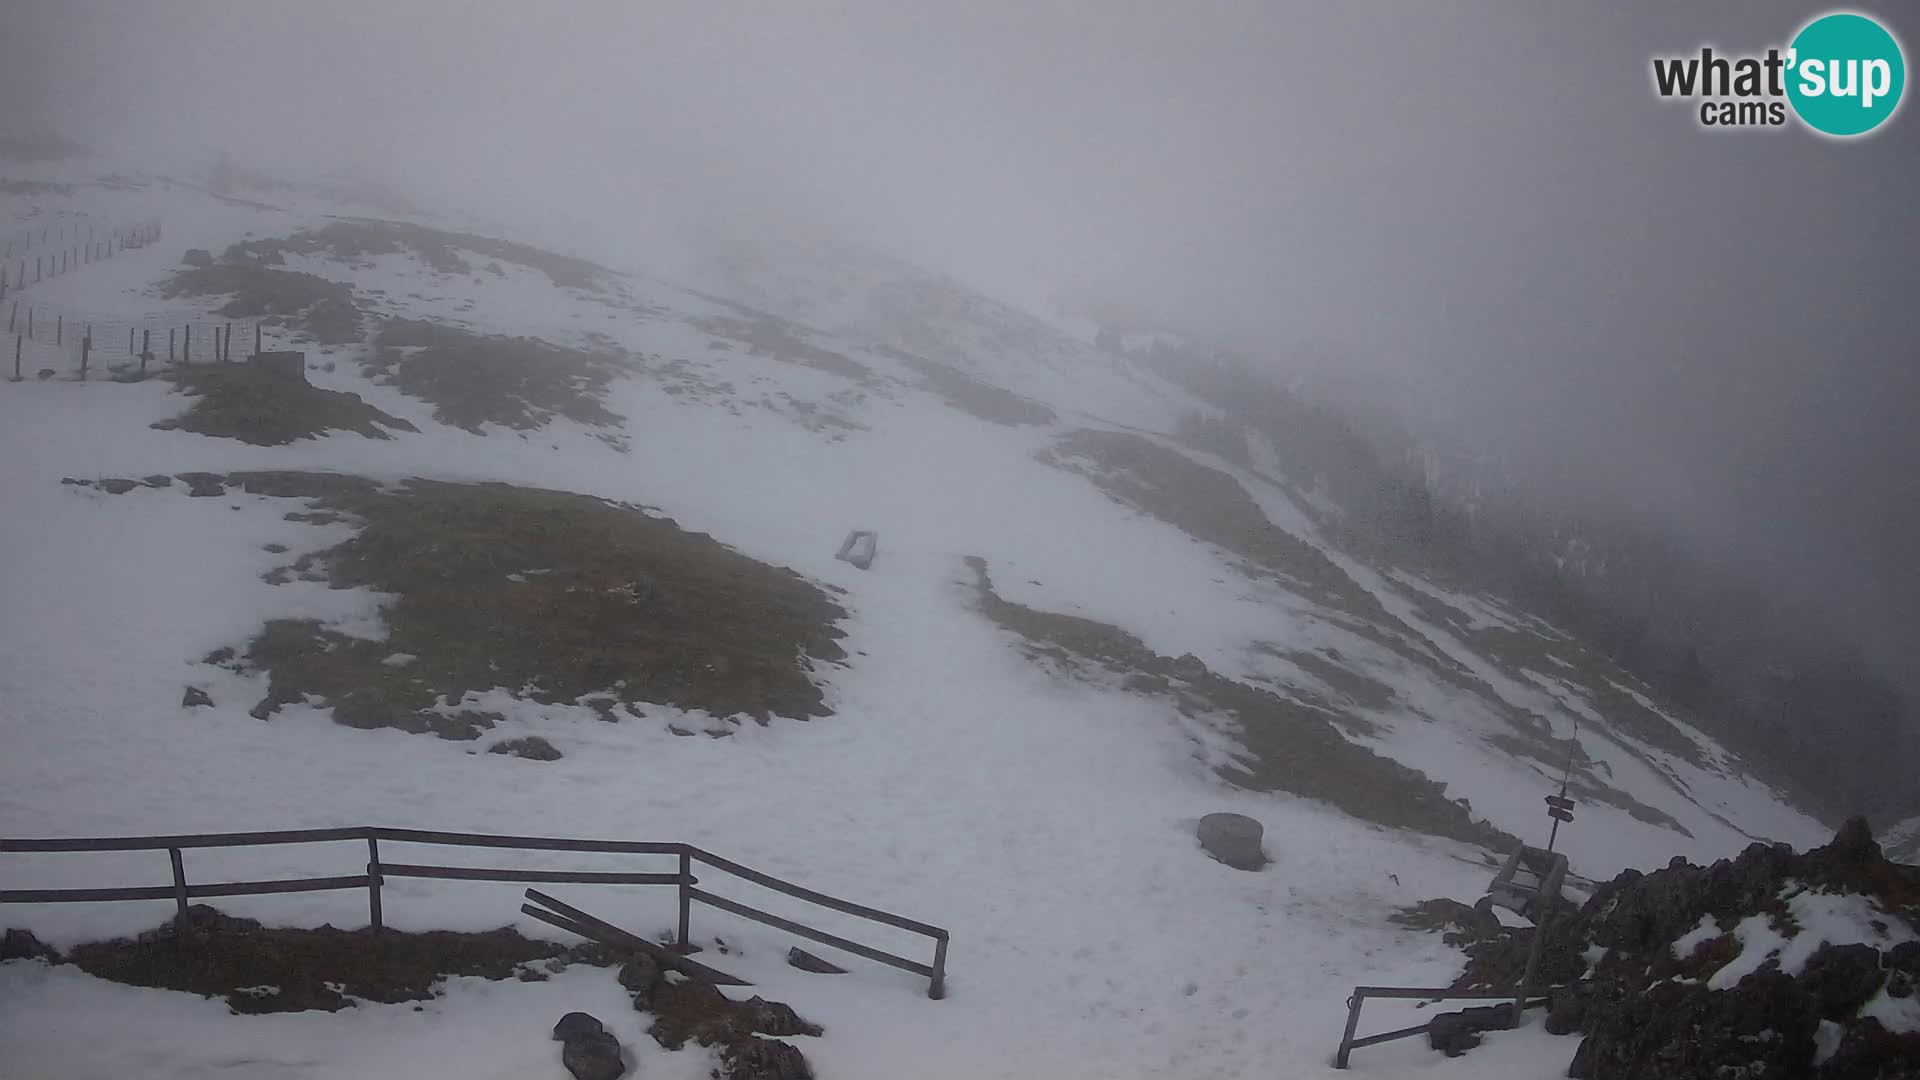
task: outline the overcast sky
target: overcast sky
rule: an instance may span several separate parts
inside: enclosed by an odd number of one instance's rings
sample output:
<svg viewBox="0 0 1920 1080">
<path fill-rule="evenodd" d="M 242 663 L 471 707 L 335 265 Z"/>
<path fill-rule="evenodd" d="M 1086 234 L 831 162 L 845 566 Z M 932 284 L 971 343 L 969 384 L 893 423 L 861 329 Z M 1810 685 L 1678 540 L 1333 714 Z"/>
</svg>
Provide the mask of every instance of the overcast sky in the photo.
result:
<svg viewBox="0 0 1920 1080">
<path fill-rule="evenodd" d="M 1877 637 L 1892 662 L 1920 650 L 1920 578 L 1911 551 L 1920 521 L 1920 288 L 1920 116 L 1910 104 L 1881 135 L 1842 144 L 1792 130 L 1705 133 L 1688 107 L 1654 99 L 1648 71 L 1653 54 L 1783 45 L 1820 5 L 1704 4 L 1026 2 L 712 5 L 653 3 L 68 3 L 14 4 L 0 20 L 0 86 L 13 117 L 38 114 L 154 163 L 205 162 L 216 145 L 259 165 L 357 173 L 621 263 L 671 262 L 707 221 L 806 220 L 1017 297 L 1066 292 L 1126 303 L 1180 328 L 1275 356 L 1305 337 L 1333 340 L 1414 419 L 1502 449 L 1543 488 L 1666 525 L 1731 562 L 1774 577 Z M 1909 45 L 1920 42 L 1920 10 L 1868 3 Z"/>
</svg>

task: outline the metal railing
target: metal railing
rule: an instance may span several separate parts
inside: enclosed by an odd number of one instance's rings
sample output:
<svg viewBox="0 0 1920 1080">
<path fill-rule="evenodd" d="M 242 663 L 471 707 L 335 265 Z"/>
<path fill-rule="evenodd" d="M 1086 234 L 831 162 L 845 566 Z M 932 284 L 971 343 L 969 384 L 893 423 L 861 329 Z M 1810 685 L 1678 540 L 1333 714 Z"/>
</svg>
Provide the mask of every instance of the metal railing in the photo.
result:
<svg viewBox="0 0 1920 1080">
<path fill-rule="evenodd" d="M 675 886 L 679 901 L 676 945 L 684 949 L 690 945 L 690 907 L 695 901 L 929 979 L 929 998 L 944 998 L 948 932 L 941 928 L 811 890 L 683 843 L 511 836 L 379 827 L 342 828 L 159 836 L 0 840 L 0 853 L 94 852 L 164 850 L 169 854 L 173 880 L 169 885 L 102 888 L 0 889 L 0 903 L 59 903 L 173 899 L 184 929 L 191 899 L 357 889 L 367 889 L 370 924 L 376 930 L 383 928 L 382 889 L 386 877 L 408 877 L 453 880 Z M 183 851 L 199 848 L 364 841 L 368 856 L 364 874 L 270 880 L 195 884 L 187 881 Z M 796 899 L 934 939 L 932 964 L 924 964 L 775 915 L 701 889 L 692 871 L 695 862 Z M 470 847 L 678 856 L 678 871 L 671 873 L 547 870 L 427 865 L 382 861 L 378 844 L 382 842 Z"/>
<path fill-rule="evenodd" d="M 1457 990 L 1422 988 L 1357 986 L 1348 1000 L 1349 1013 L 1342 1039 L 1333 1062 L 1335 1069 L 1347 1069 L 1351 1050 L 1423 1034 L 1429 1031 L 1431 1022 L 1382 1033 L 1355 1038 L 1362 1005 L 1367 997 L 1424 1000 L 1497 1000 L 1513 1002 L 1511 1025 L 1517 1027 L 1521 1009 L 1544 1005 L 1549 999 L 1540 995 L 1552 988 L 1539 988 L 1519 998 L 1513 990 Z"/>
</svg>

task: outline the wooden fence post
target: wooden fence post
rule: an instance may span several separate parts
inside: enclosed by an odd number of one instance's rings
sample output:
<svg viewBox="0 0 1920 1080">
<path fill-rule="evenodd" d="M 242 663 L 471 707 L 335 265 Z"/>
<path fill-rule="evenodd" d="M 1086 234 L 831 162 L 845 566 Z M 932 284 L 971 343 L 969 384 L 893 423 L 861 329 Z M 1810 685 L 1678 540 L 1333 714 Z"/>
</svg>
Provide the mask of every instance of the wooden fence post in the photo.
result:
<svg viewBox="0 0 1920 1080">
<path fill-rule="evenodd" d="M 63 337 L 64 315 L 57 315 L 56 326 L 56 346 L 63 345 Z"/>
<path fill-rule="evenodd" d="M 254 354 L 257 355 L 262 352 L 262 327 L 260 322 L 256 321 L 255 328 L 255 333 Z"/>
<path fill-rule="evenodd" d="M 82 340 L 80 372 L 80 378 L 83 382 L 87 378 L 90 353 L 92 344 L 90 326 Z"/>
<path fill-rule="evenodd" d="M 377 933 L 383 929 L 382 892 L 383 878 L 376 837 L 369 836 L 367 840 L 369 855 L 367 870 L 369 896 L 370 924 L 373 931 Z"/>
<path fill-rule="evenodd" d="M 34 310 L 30 305 L 29 310 L 29 317 L 27 321 L 27 335 L 28 340 L 34 340 Z"/>
<path fill-rule="evenodd" d="M 682 953 L 689 952 L 691 947 L 690 936 L 690 916 L 692 873 L 690 852 L 683 847 L 679 856 L 679 864 L 677 945 Z"/>
<path fill-rule="evenodd" d="M 173 874 L 177 914 L 177 936 L 183 945 L 188 944 L 190 925 L 187 886 L 184 873 L 181 849 L 169 847 L 168 850 Z"/>
<path fill-rule="evenodd" d="M 1348 1068 L 1351 1046 L 1357 1027 L 1363 1001 L 1363 997 L 1357 992 L 1348 999 L 1349 1011 L 1342 1039 L 1334 1060 L 1334 1068 L 1343 1070 Z"/>
<path fill-rule="evenodd" d="M 932 973 L 928 995 L 931 1000 L 942 1000 L 945 995 L 945 968 L 948 945 L 948 938 L 944 935 L 937 939 Z"/>
<path fill-rule="evenodd" d="M 189 323 L 183 328 L 183 336 L 184 340 L 182 352 L 182 363 L 186 366 L 191 366 L 192 362 L 191 353 L 191 324 Z"/>
<path fill-rule="evenodd" d="M 134 346 L 135 336 L 135 327 L 129 326 L 129 335 L 128 352 L 130 356 L 135 354 Z"/>
<path fill-rule="evenodd" d="M 21 363 L 23 343 L 23 338 L 16 334 L 16 346 L 14 360 L 14 373 L 13 380 L 17 382 L 22 380 L 21 367 Z"/>
<path fill-rule="evenodd" d="M 223 360 L 228 363 L 232 363 L 231 350 L 231 342 L 232 324 L 229 320 L 225 325 L 225 343 L 223 355 Z"/>
<path fill-rule="evenodd" d="M 175 347 L 175 339 L 176 333 L 175 328 L 170 327 L 168 331 L 168 361 L 170 365 L 174 363 L 176 358 Z"/>
<path fill-rule="evenodd" d="M 19 302 L 16 298 L 12 303 L 9 314 L 8 331 L 10 333 L 14 332 L 18 312 Z"/>
</svg>

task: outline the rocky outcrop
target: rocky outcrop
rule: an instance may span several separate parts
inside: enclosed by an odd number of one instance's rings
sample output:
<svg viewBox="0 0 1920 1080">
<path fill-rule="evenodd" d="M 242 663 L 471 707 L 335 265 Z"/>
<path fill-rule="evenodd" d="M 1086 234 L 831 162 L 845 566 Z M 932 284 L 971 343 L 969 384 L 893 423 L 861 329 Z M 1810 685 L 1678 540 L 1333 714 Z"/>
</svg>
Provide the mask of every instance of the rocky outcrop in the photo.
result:
<svg viewBox="0 0 1920 1080">
<path fill-rule="evenodd" d="M 1702 867 L 1677 858 L 1655 872 L 1626 871 L 1600 887 L 1578 910 L 1569 905 L 1539 929 L 1490 926 L 1457 901 L 1431 900 L 1395 918 L 1404 927 L 1442 931 L 1468 955 L 1457 989 L 1507 989 L 1517 986 L 1535 933 L 1545 932 L 1537 985 L 1552 986 L 1545 1025 L 1551 1034 L 1583 1036 L 1566 1075 L 1611 1080 L 1706 1080 L 1920 1076 L 1920 1034 L 1886 1030 L 1875 1002 L 1912 996 L 1920 967 L 1920 870 L 1887 861 L 1862 820 L 1845 824 L 1829 844 L 1798 854 L 1786 845 L 1753 844 L 1737 857 Z M 1438 1017 L 1428 1036 L 1435 1047 L 1452 1055 L 1477 1044 L 1480 1030 L 1467 1011 Z M 1812 932 L 1824 943 L 1787 970 L 1778 955 L 1742 955 Z M 1835 904 L 1854 911 L 1848 929 L 1800 923 Z"/>
</svg>

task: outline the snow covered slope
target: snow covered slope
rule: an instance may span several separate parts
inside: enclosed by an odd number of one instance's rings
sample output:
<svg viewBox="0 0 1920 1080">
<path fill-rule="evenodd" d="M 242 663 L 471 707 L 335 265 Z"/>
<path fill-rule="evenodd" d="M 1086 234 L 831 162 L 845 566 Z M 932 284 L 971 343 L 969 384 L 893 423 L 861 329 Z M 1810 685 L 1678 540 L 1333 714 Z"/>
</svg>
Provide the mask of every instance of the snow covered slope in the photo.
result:
<svg viewBox="0 0 1920 1080">
<path fill-rule="evenodd" d="M 320 194 L 215 195 L 186 183 L 51 165 L 9 170 L 0 223 L 162 221 L 163 241 L 29 287 L 16 298 L 41 311 L 127 319 L 263 317 L 266 346 L 305 349 L 309 380 L 403 421 L 378 439 L 340 429 L 274 446 L 155 425 L 196 405 L 167 380 L 0 382 L 0 836 L 132 834 L 355 824 L 690 841 L 759 869 L 950 929 L 951 996 L 931 1003 L 914 978 L 867 964 L 831 981 L 787 969 L 783 934 L 709 911 L 695 926 L 740 948 L 736 970 L 828 1029 L 807 1051 L 821 1076 L 1314 1076 L 1324 1071 L 1350 984 L 1450 980 L 1459 957 L 1385 922 L 1392 909 L 1424 897 L 1478 895 L 1492 850 L 1545 838 L 1543 804 L 1569 760 L 1581 818 L 1560 837 L 1580 874 L 1733 853 L 1756 837 L 1808 845 L 1826 834 L 1625 674 L 1529 614 L 1343 552 L 1287 476 L 1245 468 L 1179 441 L 1179 419 L 1203 408 L 1158 377 L 934 275 L 850 256 L 686 288 L 427 223 L 370 223 Z M 799 659 L 830 714 L 761 723 L 620 684 L 565 699 L 526 685 L 442 687 L 433 709 L 495 716 L 485 739 L 539 734 L 565 754 L 551 763 L 475 751 L 487 745 L 338 722 L 343 695 L 276 698 L 268 663 L 225 663 L 275 621 L 312 620 L 345 642 L 398 638 L 401 594 L 300 572 L 355 535 L 355 516 L 237 481 L 195 498 L 178 482 L 115 493 L 87 480 L 252 470 L 349 474 L 405 494 L 409 478 L 553 488 L 641 506 L 758 563 L 790 568 L 840 606 L 843 660 Z M 337 1016 L 231 1017 L 209 1004 L 13 963 L 0 968 L 0 1040 L 20 1075 L 210 1075 L 243 1058 L 265 1075 L 334 1076 L 515 1075 L 553 1066 L 539 1042 L 553 1015 L 612 993 L 583 975 L 536 986 L 457 985 L 424 1016 L 372 1005 Z M 1408 1042 L 1355 1058 L 1359 1074 L 1557 1075 L 1572 1047 L 1526 1030 L 1496 1037 L 1472 1062 L 1430 1062 Z M 389 888 L 388 919 L 402 927 L 497 927 L 518 912 L 511 887 L 415 881 Z M 16 906 L 0 918 L 64 943 L 156 924 L 162 905 Z M 49 887 L 156 881 L 151 858 L 4 855 L 6 877 Z M 1193 843 L 1194 820 L 1225 809 L 1263 821 L 1273 867 L 1251 876 L 1209 861 Z M 354 852 L 282 848 L 193 856 L 196 874 L 353 873 Z M 359 897 L 306 894 L 222 905 L 275 923 L 365 922 Z M 651 1048 L 636 1017 L 610 1010 L 650 1076 L 705 1074 L 704 1058 Z M 671 901 L 580 889 L 629 926 L 668 926 Z M 865 572 L 833 557 L 849 529 L 877 530 L 880 556 Z M 138 1015 L 122 1037 L 74 1039 L 76 1019 Z M 233 256 L 203 276 L 179 277 L 188 248 Z M 183 686 L 205 689 L 212 707 L 182 706 Z M 502 564 L 503 581 L 552 568 Z M 612 696 L 636 707 L 603 723 Z"/>
</svg>

